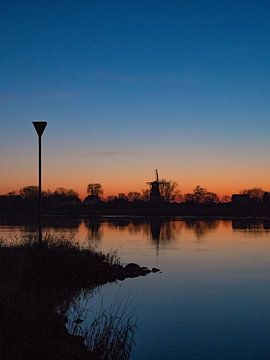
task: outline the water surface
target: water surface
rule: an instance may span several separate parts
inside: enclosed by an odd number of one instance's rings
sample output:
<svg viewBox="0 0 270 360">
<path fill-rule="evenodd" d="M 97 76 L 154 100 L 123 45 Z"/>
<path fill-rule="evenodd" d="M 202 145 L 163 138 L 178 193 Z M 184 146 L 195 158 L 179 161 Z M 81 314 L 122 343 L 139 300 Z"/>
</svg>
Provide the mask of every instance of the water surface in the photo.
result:
<svg viewBox="0 0 270 360">
<path fill-rule="evenodd" d="M 162 272 L 103 286 L 88 303 L 90 319 L 93 311 L 100 308 L 100 304 L 107 309 L 115 302 L 128 300 L 137 317 L 137 328 L 135 336 L 135 345 L 131 359 L 182 359 L 186 360 L 205 359 L 269 359 L 270 351 L 270 241 L 269 222 L 258 220 L 215 220 L 173 219 L 107 218 L 102 220 L 75 219 L 69 220 L 48 220 L 44 231 L 52 233 L 72 233 L 83 244 L 91 244 L 104 251 L 116 250 L 123 263 L 135 262 L 143 266 L 160 268 Z M 0 224 L 0 237 L 6 237 L 15 233 L 19 236 L 24 233 L 36 231 L 32 224 L 11 223 L 3 220 Z"/>
</svg>

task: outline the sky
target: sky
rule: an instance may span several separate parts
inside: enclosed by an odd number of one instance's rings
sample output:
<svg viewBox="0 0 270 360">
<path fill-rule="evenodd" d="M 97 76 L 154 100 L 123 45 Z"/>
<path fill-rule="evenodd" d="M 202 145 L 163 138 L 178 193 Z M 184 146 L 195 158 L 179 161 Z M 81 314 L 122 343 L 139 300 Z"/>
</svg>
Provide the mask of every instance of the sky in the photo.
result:
<svg viewBox="0 0 270 360">
<path fill-rule="evenodd" d="M 269 104 L 270 84 L 270 1 L 207 1 L 192 0 L 142 1 L 45 1 L 3 1 L 0 5 L 0 194 L 19 189 L 24 186 L 37 184 L 37 137 L 32 124 L 33 120 L 46 120 L 48 125 L 42 138 L 43 158 L 43 188 L 52 190 L 60 186 L 75 189 L 84 198 L 88 182 L 101 183 L 107 195 L 140 190 L 147 187 L 146 182 L 154 179 L 154 169 L 159 169 L 160 177 L 176 181 L 182 193 L 190 192 L 198 184 L 222 196 L 250 187 L 261 187 L 270 191 L 270 108 Z"/>
</svg>

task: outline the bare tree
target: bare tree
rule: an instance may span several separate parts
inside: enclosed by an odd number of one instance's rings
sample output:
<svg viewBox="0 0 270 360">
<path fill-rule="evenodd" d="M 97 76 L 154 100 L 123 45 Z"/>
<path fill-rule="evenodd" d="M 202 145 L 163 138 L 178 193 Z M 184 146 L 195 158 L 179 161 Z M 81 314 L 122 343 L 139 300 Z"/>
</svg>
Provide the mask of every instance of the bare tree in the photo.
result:
<svg viewBox="0 0 270 360">
<path fill-rule="evenodd" d="M 240 191 L 240 194 L 244 194 L 249 195 L 250 199 L 255 202 L 261 202 L 263 198 L 265 191 L 263 189 L 259 188 L 251 188 L 249 189 L 245 189 Z"/>
<path fill-rule="evenodd" d="M 122 192 L 118 193 L 117 198 L 120 200 L 128 200 L 128 198 L 126 194 L 124 193 L 120 193 Z"/>
<path fill-rule="evenodd" d="M 92 195 L 98 196 L 98 197 L 102 196 L 104 192 L 102 187 L 101 184 L 97 183 L 90 183 L 89 185 L 88 183 L 87 190 L 87 194 Z"/>
<path fill-rule="evenodd" d="M 39 189 L 38 186 L 31 185 L 29 186 L 25 186 L 24 188 L 20 189 L 19 194 L 22 197 L 26 199 L 34 198 L 38 196 Z"/>
<path fill-rule="evenodd" d="M 191 193 L 186 193 L 184 196 L 184 201 L 187 202 L 194 202 L 194 195 Z"/>
<path fill-rule="evenodd" d="M 231 201 L 231 196 L 227 195 L 224 195 L 221 199 L 221 200 L 223 203 L 227 203 Z"/>
<path fill-rule="evenodd" d="M 184 198 L 186 202 L 203 203 L 217 203 L 219 202 L 219 198 L 218 197 L 215 193 L 207 191 L 207 188 L 198 185 L 193 189 L 193 193 L 191 193 L 185 194 Z"/>
<path fill-rule="evenodd" d="M 118 198 L 114 195 L 108 195 L 105 199 L 106 202 L 112 202 L 116 200 Z"/>
<path fill-rule="evenodd" d="M 140 194 L 139 192 L 128 192 L 127 196 L 129 201 L 134 201 L 139 200 L 141 195 Z"/>
<path fill-rule="evenodd" d="M 18 192 L 14 190 L 12 191 L 11 191 L 5 194 L 5 196 L 10 197 L 18 196 Z"/>
<path fill-rule="evenodd" d="M 163 179 L 161 180 L 160 181 L 160 193 L 163 200 L 168 201 L 176 201 L 180 199 L 180 190 L 178 189 L 178 185 L 175 181 Z"/>
<path fill-rule="evenodd" d="M 54 191 L 53 195 L 58 196 L 79 198 L 79 196 L 77 192 L 75 190 L 71 189 L 67 189 L 63 187 L 59 187 Z"/>
<path fill-rule="evenodd" d="M 55 201 L 74 201 L 72 200 L 78 201 L 79 199 L 79 195 L 75 190 L 71 189 L 67 189 L 63 187 L 58 187 L 53 193 L 49 194 L 48 193 L 48 197 L 53 197 Z"/>
<path fill-rule="evenodd" d="M 194 188 L 193 193 L 194 201 L 197 203 L 203 203 L 205 202 L 205 198 L 207 193 L 208 192 L 206 188 L 202 187 L 199 185 L 198 185 Z"/>
<path fill-rule="evenodd" d="M 141 192 L 141 200 L 146 201 L 150 199 L 150 190 L 148 189 L 142 189 Z"/>
<path fill-rule="evenodd" d="M 204 203 L 209 203 L 207 204 L 213 203 L 217 203 L 219 202 L 219 198 L 218 198 L 217 194 L 216 194 L 212 192 L 208 192 L 205 194 Z"/>
</svg>

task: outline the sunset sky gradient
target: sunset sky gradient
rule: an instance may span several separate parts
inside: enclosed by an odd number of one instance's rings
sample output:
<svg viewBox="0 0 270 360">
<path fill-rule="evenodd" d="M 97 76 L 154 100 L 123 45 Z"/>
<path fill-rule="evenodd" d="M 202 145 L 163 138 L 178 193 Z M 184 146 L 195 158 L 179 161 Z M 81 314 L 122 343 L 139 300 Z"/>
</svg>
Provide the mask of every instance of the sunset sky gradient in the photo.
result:
<svg viewBox="0 0 270 360">
<path fill-rule="evenodd" d="M 244 188 L 257 186 L 270 191 L 270 108 L 269 104 L 270 84 L 270 3 L 266 1 L 150 1 L 2 1 L 0 7 L 0 43 L 1 55 L 0 78 L 0 194 L 32 184 L 37 184 L 37 137 L 31 121 L 41 119 L 49 122 L 43 136 L 44 188 L 53 190 L 59 186 L 74 188 L 84 198 L 88 182 L 101 182 L 107 195 L 146 188 L 146 181 L 153 179 L 155 167 L 159 169 L 161 177 L 178 182 L 182 193 L 191 192 L 197 183 L 220 195 L 230 194 Z"/>
</svg>

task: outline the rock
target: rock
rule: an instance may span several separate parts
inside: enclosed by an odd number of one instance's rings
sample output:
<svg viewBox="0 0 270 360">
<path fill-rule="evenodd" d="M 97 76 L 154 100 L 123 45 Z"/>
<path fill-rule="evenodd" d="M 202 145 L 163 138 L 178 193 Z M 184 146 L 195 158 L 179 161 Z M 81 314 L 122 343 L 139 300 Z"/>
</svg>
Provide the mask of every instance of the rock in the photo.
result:
<svg viewBox="0 0 270 360">
<path fill-rule="evenodd" d="M 153 273 L 160 272 L 160 269 L 153 267 L 152 270 Z"/>
<path fill-rule="evenodd" d="M 129 263 L 131 264 L 127 264 L 124 268 L 124 270 L 126 274 L 126 276 L 132 277 L 143 276 L 151 272 L 152 271 L 145 267 L 140 267 L 140 266 L 134 263 Z"/>
<path fill-rule="evenodd" d="M 140 273 L 141 271 L 141 267 L 138 265 L 134 263 L 131 263 L 127 264 L 124 268 L 126 272 L 135 273 Z"/>
</svg>

